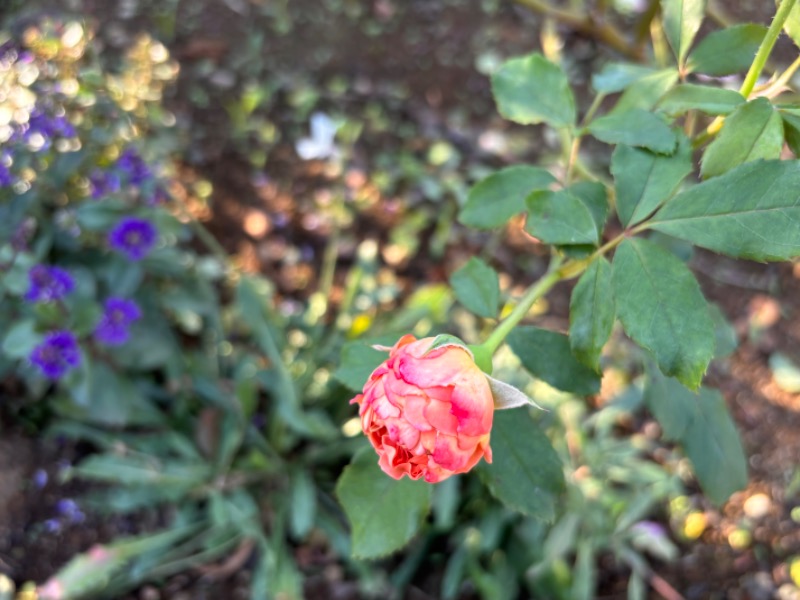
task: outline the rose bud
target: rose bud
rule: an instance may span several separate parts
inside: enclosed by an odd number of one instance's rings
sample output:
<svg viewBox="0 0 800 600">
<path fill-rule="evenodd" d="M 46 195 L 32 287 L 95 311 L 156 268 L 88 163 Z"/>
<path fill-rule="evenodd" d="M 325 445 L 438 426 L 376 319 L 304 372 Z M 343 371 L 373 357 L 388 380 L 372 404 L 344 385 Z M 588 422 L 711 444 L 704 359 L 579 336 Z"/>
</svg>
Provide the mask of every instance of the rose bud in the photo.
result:
<svg viewBox="0 0 800 600">
<path fill-rule="evenodd" d="M 421 478 L 430 483 L 440 482 L 454 474 L 467 472 L 483 458 L 491 462 L 489 442 L 494 410 L 494 401 L 489 379 L 476 364 L 470 351 L 458 343 L 435 344 L 436 338 L 415 339 L 413 335 L 405 335 L 389 351 L 389 358 L 372 373 L 360 394 L 350 402 L 359 404 L 363 431 L 377 452 L 381 469 L 396 480 L 406 475 L 415 480 Z"/>
</svg>

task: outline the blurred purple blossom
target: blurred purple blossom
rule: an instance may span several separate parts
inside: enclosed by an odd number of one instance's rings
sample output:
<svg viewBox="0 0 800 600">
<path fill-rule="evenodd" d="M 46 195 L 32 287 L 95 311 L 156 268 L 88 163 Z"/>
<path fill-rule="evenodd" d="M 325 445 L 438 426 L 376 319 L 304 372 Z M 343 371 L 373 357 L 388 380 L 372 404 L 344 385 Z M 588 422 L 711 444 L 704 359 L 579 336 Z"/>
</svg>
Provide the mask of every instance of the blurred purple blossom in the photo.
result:
<svg viewBox="0 0 800 600">
<path fill-rule="evenodd" d="M 40 468 L 35 471 L 32 478 L 34 486 L 38 489 L 42 489 L 47 485 L 49 478 L 48 474 L 45 470 Z"/>
<path fill-rule="evenodd" d="M 124 150 L 116 162 L 116 167 L 121 171 L 128 183 L 137 186 L 142 184 L 152 176 L 152 171 L 134 148 L 129 147 Z"/>
<path fill-rule="evenodd" d="M 77 511 L 79 510 L 77 504 L 73 499 L 65 498 L 58 501 L 56 505 L 56 510 L 58 513 L 60 515 L 69 517 Z"/>
<path fill-rule="evenodd" d="M 29 288 L 24 298 L 30 302 L 48 302 L 62 299 L 74 289 L 74 280 L 65 270 L 52 266 L 40 265 L 36 265 L 28 272 Z"/>
<path fill-rule="evenodd" d="M 80 352 L 77 340 L 73 333 L 69 331 L 63 330 L 52 332 L 46 335 L 43 342 L 34 348 L 30 356 L 31 362 L 39 368 L 45 377 L 55 380 L 61 378 L 70 370 L 78 366 L 80 362 Z"/>
<path fill-rule="evenodd" d="M 112 248 L 123 254 L 129 259 L 135 261 L 143 259 L 152 249 L 156 242 L 157 230 L 149 220 L 132 217 L 126 217 L 121 220 L 108 235 L 108 241 Z"/>
<path fill-rule="evenodd" d="M 134 301 L 127 299 L 113 297 L 106 300 L 104 313 L 94 332 L 95 339 L 104 344 L 111 346 L 124 344 L 129 338 L 129 328 L 130 324 L 141 318 L 141 311 Z"/>
<path fill-rule="evenodd" d="M 6 187 L 10 187 L 13 183 L 13 178 L 10 169 L 5 165 L 0 162 L 0 188 Z"/>
<path fill-rule="evenodd" d="M 642 535 L 650 537 L 666 537 L 666 530 L 664 526 L 657 522 L 653 521 L 639 521 L 631 527 L 631 533 L 638 535 Z"/>
<path fill-rule="evenodd" d="M 23 125 L 17 133 L 15 137 L 20 138 L 27 143 L 33 141 L 34 136 L 39 135 L 42 139 L 41 149 L 48 149 L 55 138 L 71 138 L 76 137 L 77 133 L 75 128 L 69 121 L 65 115 L 52 115 L 40 107 L 36 107 L 31 113 L 28 122 Z"/>
<path fill-rule="evenodd" d="M 119 191 L 121 188 L 121 184 L 119 175 L 110 171 L 104 171 L 96 168 L 89 176 L 90 191 L 92 199 L 100 199 L 106 196 Z"/>
<path fill-rule="evenodd" d="M 49 519 L 44 522 L 44 526 L 45 530 L 49 533 L 58 533 L 61 529 L 61 522 L 57 519 Z"/>
</svg>

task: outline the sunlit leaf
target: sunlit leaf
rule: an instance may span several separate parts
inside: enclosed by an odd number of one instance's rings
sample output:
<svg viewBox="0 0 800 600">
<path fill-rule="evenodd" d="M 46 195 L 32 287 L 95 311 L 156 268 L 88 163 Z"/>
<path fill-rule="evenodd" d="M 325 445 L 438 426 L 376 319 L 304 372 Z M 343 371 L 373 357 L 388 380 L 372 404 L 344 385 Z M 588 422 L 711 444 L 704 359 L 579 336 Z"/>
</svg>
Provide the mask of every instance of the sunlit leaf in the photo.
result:
<svg viewBox="0 0 800 600">
<path fill-rule="evenodd" d="M 499 113 L 505 118 L 524 125 L 546 122 L 555 127 L 564 127 L 573 125 L 576 118 L 576 109 L 573 94 L 566 76 L 560 68 L 540 54 L 532 54 L 528 56 L 508 60 L 492 76 L 492 89 Z"/>
</svg>

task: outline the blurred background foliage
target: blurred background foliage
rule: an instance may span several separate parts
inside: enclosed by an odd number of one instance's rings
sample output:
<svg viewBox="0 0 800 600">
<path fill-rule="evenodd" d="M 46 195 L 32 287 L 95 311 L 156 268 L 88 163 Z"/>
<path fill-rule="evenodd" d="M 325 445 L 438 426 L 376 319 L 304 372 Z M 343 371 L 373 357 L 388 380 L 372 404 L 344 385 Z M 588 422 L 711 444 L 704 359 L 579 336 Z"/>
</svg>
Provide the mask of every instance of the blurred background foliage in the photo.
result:
<svg viewBox="0 0 800 600">
<path fill-rule="evenodd" d="M 447 480 L 432 490 L 432 513 L 404 551 L 377 562 L 352 558 L 350 533 L 333 487 L 344 466 L 365 443 L 350 400 L 376 361 L 362 341 L 390 343 L 408 330 L 419 336 L 446 331 L 474 341 L 492 325 L 457 303 L 446 282 L 474 254 L 499 270 L 502 304 L 545 270 L 545 251 L 515 227 L 486 235 L 453 224 L 471 183 L 498 167 L 521 160 L 555 163 L 559 141 L 544 129 L 523 129 L 502 121 L 495 113 L 486 77 L 505 58 L 539 46 L 562 59 L 578 91 L 608 58 L 607 39 L 510 4 L 498 1 L 257 1 L 35 1 L 4 4 L 0 67 L 0 165 L 12 180 L 0 190 L 0 392 L 2 415 L 0 498 L 10 499 L 0 511 L 0 596 L 28 598 L 333 598 L 647 598 L 650 589 L 664 597 L 705 597 L 724 589 L 794 597 L 800 580 L 796 526 L 800 488 L 796 438 L 785 432 L 797 423 L 796 307 L 787 300 L 798 287 L 790 265 L 752 268 L 704 254 L 689 258 L 736 328 L 719 327 L 725 356 L 715 364 L 712 378 L 732 381 L 725 391 L 756 455 L 755 481 L 722 511 L 703 499 L 684 456 L 662 437 L 641 390 L 644 358 L 618 335 L 606 351 L 603 388 L 587 402 L 529 377 L 509 351 L 496 358 L 496 376 L 517 385 L 548 410 L 535 414 L 563 461 L 566 489 L 548 524 L 501 506 L 475 474 Z M 27 358 L 52 327 L 74 330 L 81 344 L 81 364 L 55 383 L 41 377 Z M 143 311 L 124 346 L 110 350 L 92 339 L 109 294 L 134 298 Z M 132 212 L 156 225 L 159 239 L 145 259 L 134 262 L 109 249 L 108 231 Z M 61 303 L 27 302 L 28 271 L 35 264 L 57 264 L 73 274 L 76 289 Z M 621 29 L 637 22 L 652 3 L 575 1 L 562 8 L 608 12 Z M 73 124 L 75 135 L 45 133 L 41 141 L 14 135 L 41 107 Z M 569 288 L 561 285 L 529 315 L 543 326 L 565 330 Z M 720 19 L 764 21 L 773 8 L 742 4 Z M 133 147 L 149 175 L 136 183 L 120 158 Z M 100 180 L 115 189 L 103 204 L 91 198 Z M 592 159 L 605 167 L 610 159 L 597 150 Z M 776 333 L 782 315 L 791 325 Z"/>
</svg>

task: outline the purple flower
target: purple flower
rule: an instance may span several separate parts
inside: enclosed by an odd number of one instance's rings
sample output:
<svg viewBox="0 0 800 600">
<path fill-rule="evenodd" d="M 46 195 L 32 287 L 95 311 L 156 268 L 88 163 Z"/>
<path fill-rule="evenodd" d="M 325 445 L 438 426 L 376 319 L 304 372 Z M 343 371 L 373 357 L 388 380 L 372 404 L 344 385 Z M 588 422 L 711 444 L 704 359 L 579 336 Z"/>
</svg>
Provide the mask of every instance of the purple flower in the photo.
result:
<svg viewBox="0 0 800 600">
<path fill-rule="evenodd" d="M 30 142 L 33 136 L 38 134 L 42 137 L 43 141 L 40 149 L 45 149 L 49 148 L 53 139 L 58 138 L 70 138 L 75 137 L 77 133 L 74 127 L 64 115 L 52 115 L 41 108 L 37 107 L 31 113 L 28 122 L 24 125 L 18 133 L 25 142 Z"/>
<path fill-rule="evenodd" d="M 10 169 L 6 166 L 0 162 L 0 188 L 9 187 L 13 184 L 13 180 Z"/>
<path fill-rule="evenodd" d="M 33 476 L 33 480 L 34 486 L 38 489 L 42 489 L 47 485 L 49 477 L 47 471 L 40 468 L 35 471 Z"/>
<path fill-rule="evenodd" d="M 135 261 L 143 259 L 152 249 L 156 241 L 157 231 L 154 225 L 148 220 L 131 217 L 126 217 L 121 220 L 108 235 L 108 241 L 112 248 L 123 254 L 129 259 Z"/>
<path fill-rule="evenodd" d="M 47 302 L 59 300 L 71 292 L 74 288 L 74 281 L 70 275 L 64 270 L 54 266 L 36 265 L 28 272 L 29 288 L 25 296 L 25 300 L 32 302 Z"/>
<path fill-rule="evenodd" d="M 35 347 L 30 356 L 30 361 L 37 366 L 45 377 L 55 380 L 61 378 L 70 370 L 78 366 L 80 362 L 80 352 L 77 340 L 73 333 L 69 331 L 63 330 L 52 332 L 46 335 L 43 342 Z"/>
<path fill-rule="evenodd" d="M 113 297 L 106 300 L 104 313 L 94 332 L 95 339 L 104 344 L 111 346 L 124 344 L 129 339 L 129 328 L 130 324 L 141 318 L 141 311 L 135 302 L 127 299 Z"/>
<path fill-rule="evenodd" d="M 124 150 L 118 159 L 116 165 L 119 170 L 124 174 L 128 182 L 133 185 L 139 186 L 152 176 L 152 171 L 134 148 L 129 147 Z"/>
<path fill-rule="evenodd" d="M 111 194 L 119 191 L 121 187 L 120 177 L 115 173 L 96 169 L 89 175 L 90 191 L 92 199 L 99 199 Z"/>
</svg>

